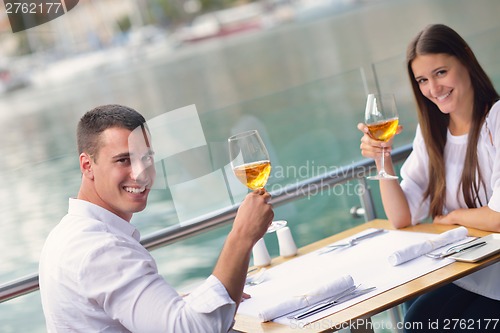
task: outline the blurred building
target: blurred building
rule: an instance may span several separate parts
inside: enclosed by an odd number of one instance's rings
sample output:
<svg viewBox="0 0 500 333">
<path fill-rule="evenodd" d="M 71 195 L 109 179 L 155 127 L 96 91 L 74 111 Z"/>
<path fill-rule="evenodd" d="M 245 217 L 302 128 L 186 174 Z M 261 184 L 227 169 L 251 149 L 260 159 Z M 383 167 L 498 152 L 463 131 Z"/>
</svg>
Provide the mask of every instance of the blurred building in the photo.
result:
<svg viewBox="0 0 500 333">
<path fill-rule="evenodd" d="M 54 50 L 60 53 L 66 53 L 81 52 L 106 46 L 114 43 L 122 32 L 121 22 L 126 22 L 127 26 L 142 24 L 142 16 L 138 0 L 80 0 L 75 8 L 64 15 L 46 23 L 18 33 L 12 33 L 8 17 L 4 10 L 0 12 L 0 48 L 5 53 L 4 43 L 12 44 L 11 39 L 27 39 L 27 43 L 31 52 Z M 9 53 L 17 51 L 8 48 Z M 23 43 L 17 40 L 17 44 Z"/>
</svg>

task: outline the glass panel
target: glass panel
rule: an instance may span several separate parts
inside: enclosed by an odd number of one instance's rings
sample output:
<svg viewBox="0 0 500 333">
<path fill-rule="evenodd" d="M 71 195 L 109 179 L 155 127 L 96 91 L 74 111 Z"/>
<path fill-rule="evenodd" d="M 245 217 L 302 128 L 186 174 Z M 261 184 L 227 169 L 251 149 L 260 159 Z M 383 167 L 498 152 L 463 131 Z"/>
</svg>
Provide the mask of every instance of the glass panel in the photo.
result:
<svg viewBox="0 0 500 333">
<path fill-rule="evenodd" d="M 399 123 L 404 126 L 403 132 L 394 137 L 394 148 L 412 142 L 418 122 L 412 90 L 406 68 L 404 53 L 399 55 L 377 62 L 372 65 L 373 73 L 376 79 L 377 88 L 383 93 L 394 93 L 399 115 Z"/>
<path fill-rule="evenodd" d="M 31 293 L 4 303 L 0 303 L 0 328 L 2 333 L 16 333 L 20 332 L 41 333 L 46 333 L 45 322 L 43 315 L 40 297 L 40 293 L 36 291 Z"/>
<path fill-rule="evenodd" d="M 162 219 L 168 226 L 189 223 L 192 218 L 218 211 L 240 202 L 248 190 L 238 182 L 229 167 L 227 139 L 230 135 L 250 129 L 258 129 L 270 153 L 272 165 L 272 175 L 266 187 L 270 192 L 282 190 L 284 186 L 296 183 L 335 170 L 360 158 L 356 124 L 362 120 L 365 98 L 363 77 L 359 69 L 329 78 L 316 81 L 277 93 L 221 109 L 205 112 L 198 112 L 199 120 L 193 106 L 189 108 L 190 117 L 186 108 L 182 109 L 183 121 L 172 121 L 180 131 L 172 131 L 167 118 L 175 118 L 176 110 L 149 120 L 155 148 L 158 173 L 158 182 L 150 202 L 154 209 L 158 209 L 166 202 L 168 207 L 176 209 L 177 221 L 172 211 L 168 213 L 169 220 Z M 150 207 L 133 218 L 144 229 L 151 219 Z M 192 145 L 184 146 L 196 136 L 201 138 Z M 173 148 L 168 148 L 168 141 L 174 142 Z"/>
<path fill-rule="evenodd" d="M 349 211 L 351 206 L 359 205 L 356 182 L 350 182 L 346 184 L 333 186 L 324 190 L 275 208 L 275 217 L 286 220 L 298 247 L 304 246 L 310 243 L 365 222 L 363 219 L 353 219 Z M 198 283 L 211 274 L 230 227 L 226 226 L 156 250 L 151 252 L 157 261 L 160 272 L 171 283 L 177 288 L 187 292 L 194 284 Z M 276 233 L 271 233 L 263 236 L 271 257 L 279 256 L 279 251 Z"/>
<path fill-rule="evenodd" d="M 364 101 L 364 83 L 360 70 L 356 69 L 345 73 L 292 88 L 287 90 L 201 115 L 203 126 L 208 139 L 224 142 L 230 135 L 250 129 L 258 129 L 270 153 L 273 168 L 268 190 L 278 189 L 279 185 L 291 184 L 320 174 L 350 162 L 359 155 L 358 143 L 351 139 L 356 131 L 356 124 L 363 119 Z"/>
<path fill-rule="evenodd" d="M 467 41 L 474 52 L 479 62 L 489 76 L 498 91 L 500 88 L 500 67 L 498 63 L 498 56 L 500 41 L 500 28 L 493 28 L 493 29 L 472 35 L 466 38 Z"/>
</svg>

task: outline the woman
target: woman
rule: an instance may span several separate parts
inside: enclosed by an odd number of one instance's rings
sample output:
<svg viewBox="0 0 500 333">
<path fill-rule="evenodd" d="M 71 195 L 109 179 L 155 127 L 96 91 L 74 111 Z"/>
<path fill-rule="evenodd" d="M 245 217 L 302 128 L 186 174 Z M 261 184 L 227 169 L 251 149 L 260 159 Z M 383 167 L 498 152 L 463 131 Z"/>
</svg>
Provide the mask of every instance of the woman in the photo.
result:
<svg viewBox="0 0 500 333">
<path fill-rule="evenodd" d="M 496 154 L 500 146 L 500 105 L 498 94 L 468 45 L 455 31 L 444 25 L 429 25 L 413 39 L 407 50 L 407 67 L 418 109 L 419 124 L 413 144 L 413 150 L 401 170 L 402 181 L 380 181 L 381 196 L 387 217 L 395 227 L 400 228 L 417 223 L 430 216 L 434 223 L 461 225 L 496 232 L 500 232 L 500 154 Z M 447 322 L 454 319 L 476 321 L 473 331 L 485 331 L 485 320 L 498 318 L 500 311 L 500 262 L 417 299 L 409 309 L 405 319 L 409 322 L 438 322 L 440 329 L 444 329 Z M 382 144 L 389 146 L 384 157 L 386 170 L 393 173 L 394 169 L 390 156 L 390 144 L 371 139 L 365 124 L 358 124 L 358 128 L 364 133 L 360 146 L 363 156 L 373 158 L 380 157 Z"/>
</svg>

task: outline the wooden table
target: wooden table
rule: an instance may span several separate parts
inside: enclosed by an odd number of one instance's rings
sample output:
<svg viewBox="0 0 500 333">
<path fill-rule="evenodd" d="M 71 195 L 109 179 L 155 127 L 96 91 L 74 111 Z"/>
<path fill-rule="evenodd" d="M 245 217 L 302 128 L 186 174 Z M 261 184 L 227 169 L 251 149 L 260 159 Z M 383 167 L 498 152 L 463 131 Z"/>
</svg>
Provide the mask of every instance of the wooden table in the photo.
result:
<svg viewBox="0 0 500 333">
<path fill-rule="evenodd" d="M 281 333 L 299 330 L 309 332 L 332 332 L 342 328 L 348 327 L 350 323 L 356 323 L 354 332 L 373 332 L 370 323 L 370 317 L 381 312 L 389 309 L 415 297 L 425 293 L 500 261 L 500 253 L 475 263 L 456 262 L 434 271 L 370 298 L 345 309 L 330 315 L 307 326 L 293 328 L 273 322 L 262 323 L 256 318 L 237 314 L 234 330 L 238 332 L 249 332 L 253 333 L 264 332 Z M 369 228 L 382 228 L 390 230 L 395 230 L 387 220 L 374 220 L 303 247 L 298 252 L 299 256 L 321 248 L 327 245 L 358 233 Z M 413 232 L 440 233 L 456 227 L 443 225 L 429 224 L 421 224 L 409 227 L 400 230 Z M 491 232 L 468 228 L 469 236 L 486 236 Z M 279 257 L 272 260 L 271 267 L 294 258 L 288 259 Z M 361 319 L 365 319 L 366 327 L 359 326 Z"/>
</svg>

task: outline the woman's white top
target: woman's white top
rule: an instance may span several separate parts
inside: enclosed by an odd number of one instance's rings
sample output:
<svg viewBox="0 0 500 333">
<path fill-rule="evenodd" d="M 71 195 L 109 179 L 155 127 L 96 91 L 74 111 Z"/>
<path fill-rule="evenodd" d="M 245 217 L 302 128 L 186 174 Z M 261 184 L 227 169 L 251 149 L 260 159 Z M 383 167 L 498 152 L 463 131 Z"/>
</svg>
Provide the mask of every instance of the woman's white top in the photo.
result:
<svg viewBox="0 0 500 333">
<path fill-rule="evenodd" d="M 482 205 L 488 205 L 490 209 L 500 212 L 500 154 L 497 154 L 497 148 L 500 148 L 500 102 L 496 102 L 493 106 L 480 132 L 477 150 L 479 166 L 486 188 L 481 187 L 479 195 Z M 423 200 L 424 194 L 429 182 L 428 167 L 428 154 L 421 131 L 418 125 L 413 145 L 413 150 L 401 169 L 401 186 L 406 196 L 410 208 L 412 219 L 412 224 L 416 224 L 429 217 L 430 198 Z M 454 136 L 448 131 L 444 154 L 446 174 L 446 186 L 444 214 L 460 208 L 467 208 L 460 186 L 460 182 L 466 154 L 468 135 Z M 465 289 L 493 299 L 500 300 L 500 262 L 454 282 L 459 286 Z"/>
</svg>

